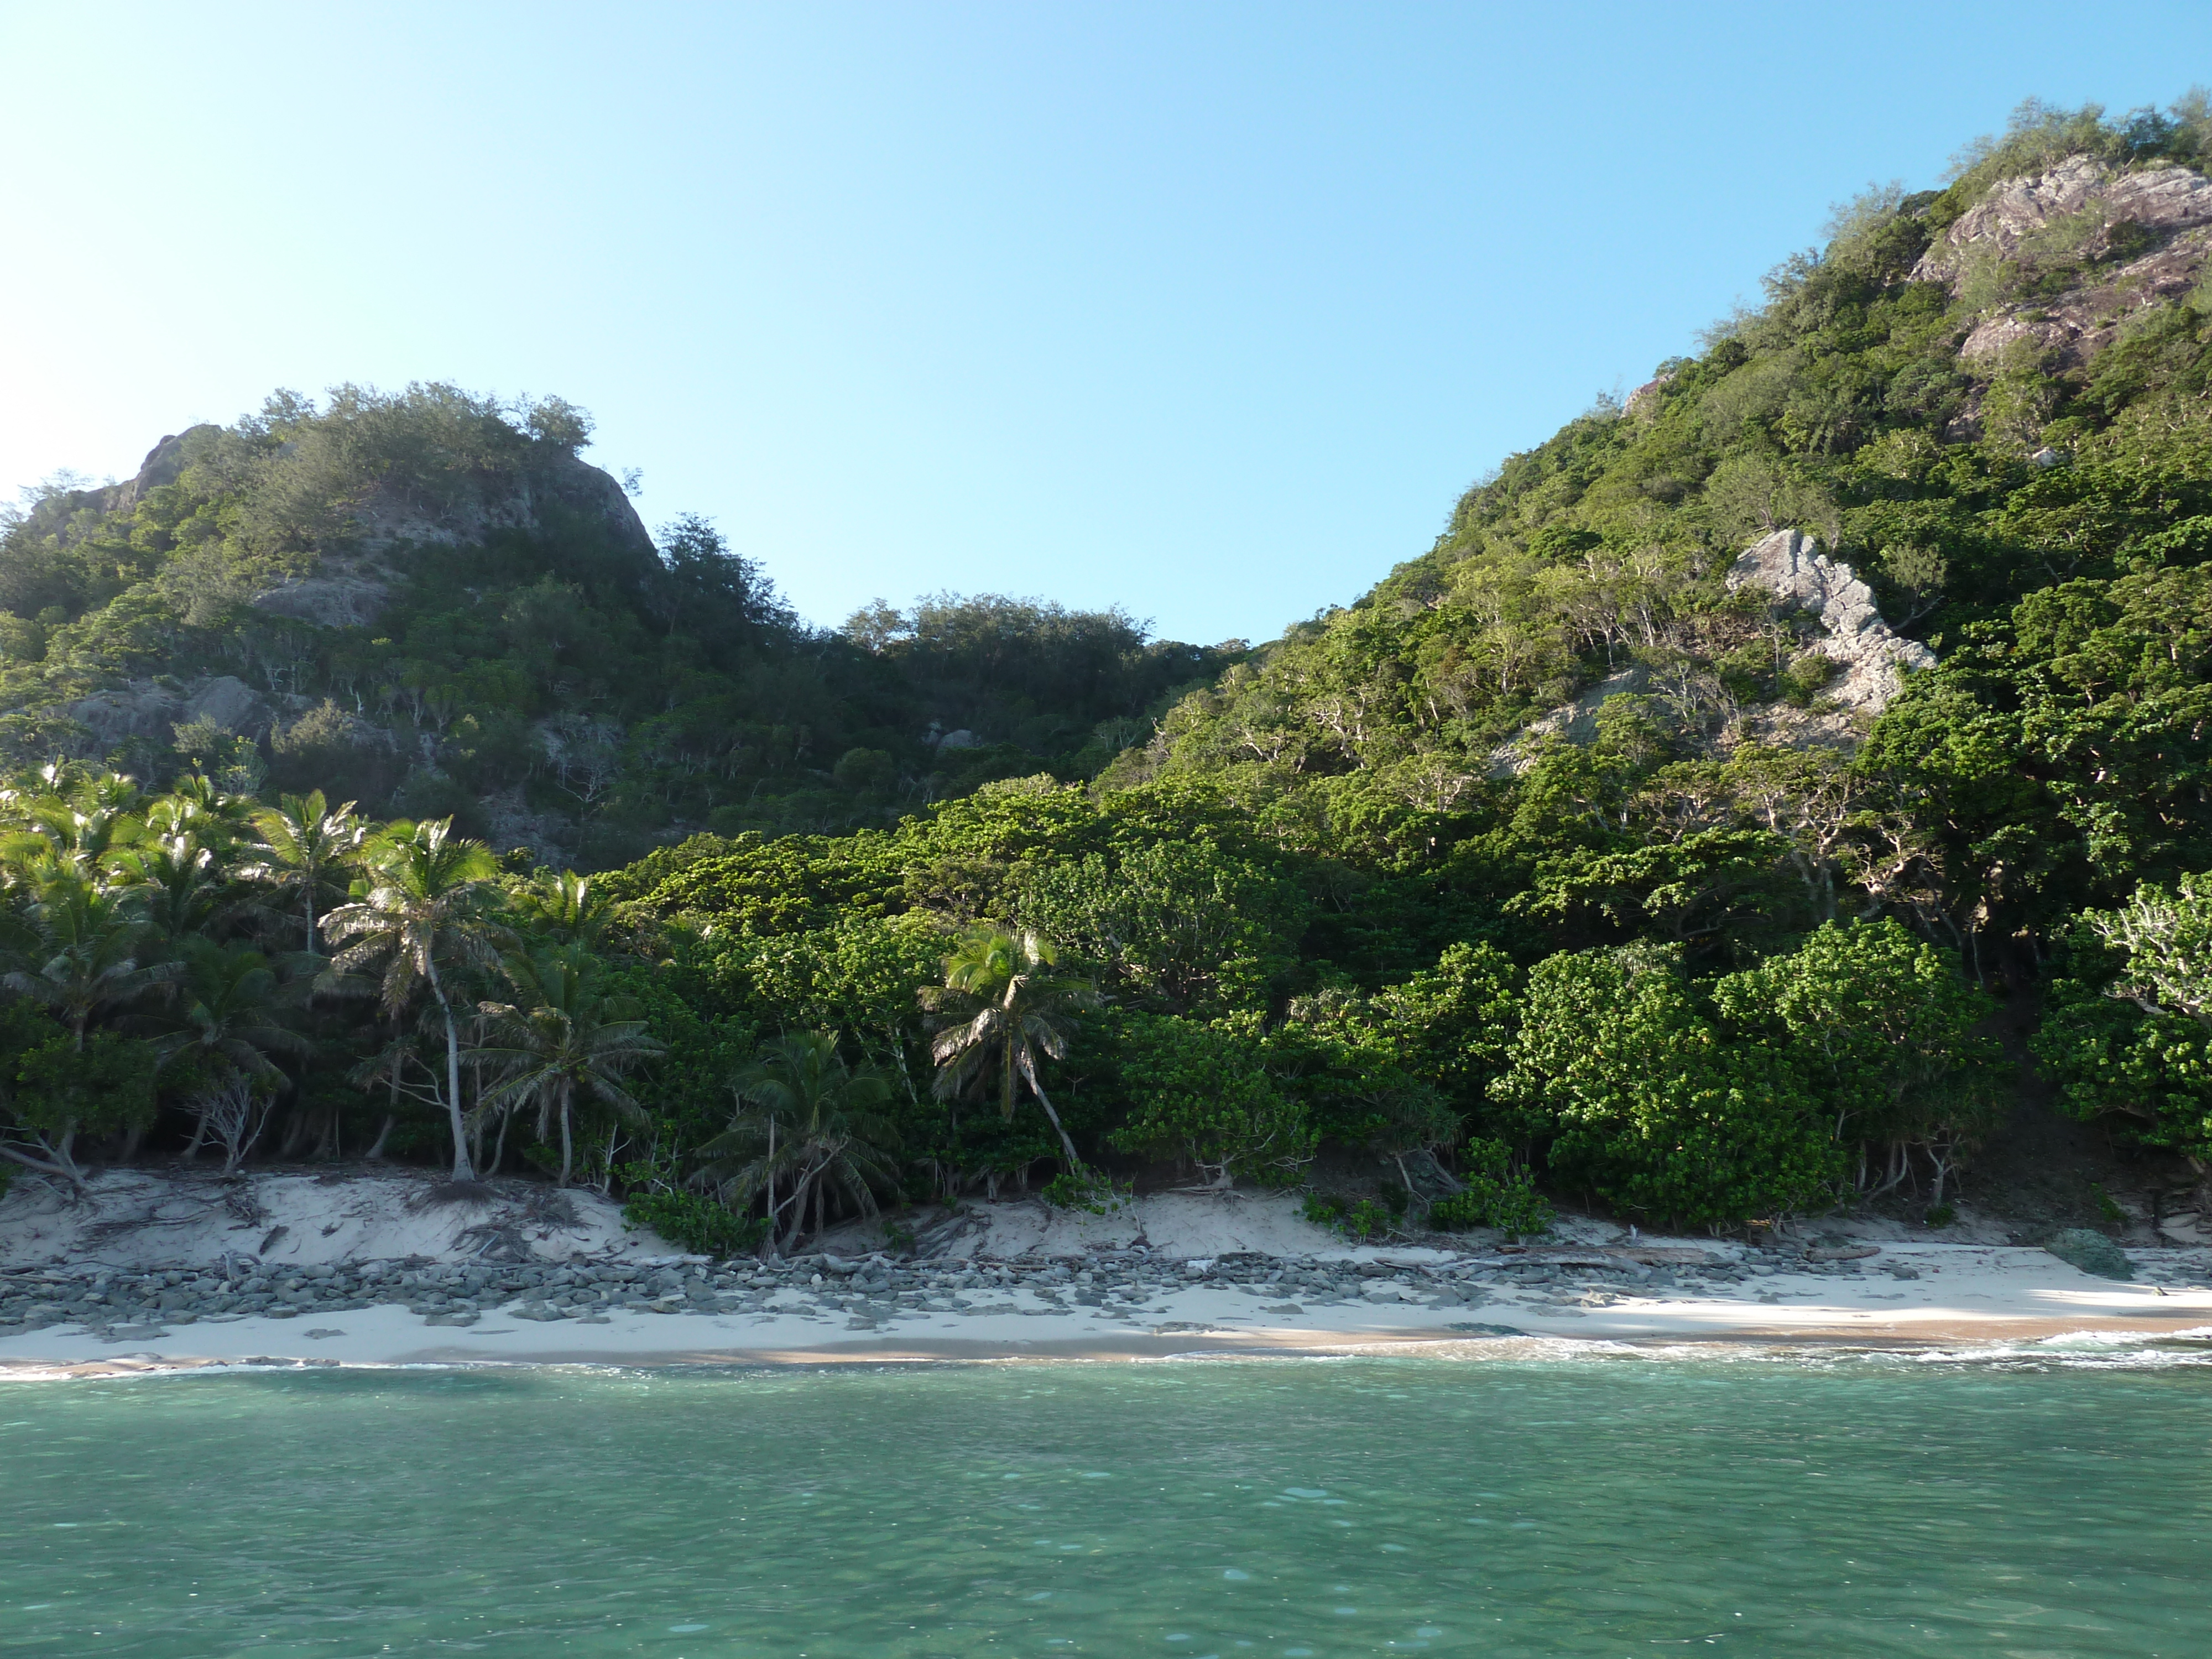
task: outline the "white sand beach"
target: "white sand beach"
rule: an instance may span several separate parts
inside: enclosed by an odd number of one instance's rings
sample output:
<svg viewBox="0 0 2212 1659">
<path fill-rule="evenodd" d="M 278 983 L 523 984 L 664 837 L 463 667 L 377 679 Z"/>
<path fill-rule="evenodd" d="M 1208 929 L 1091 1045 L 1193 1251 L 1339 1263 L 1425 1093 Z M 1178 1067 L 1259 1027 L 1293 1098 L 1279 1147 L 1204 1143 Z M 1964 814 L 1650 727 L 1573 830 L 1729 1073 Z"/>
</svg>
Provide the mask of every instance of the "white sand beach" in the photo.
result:
<svg viewBox="0 0 2212 1659">
<path fill-rule="evenodd" d="M 0 1323 L 0 1375 L 26 1376 L 210 1364 L 817 1364 L 1036 1358 L 1132 1358 L 1246 1352 L 1328 1353 L 1552 1338 L 1630 1344 L 1821 1344 L 1930 1348 L 2056 1339 L 2212 1338 L 2212 1250 L 2173 1243 L 2130 1251 L 2134 1280 L 2092 1277 L 2037 1247 L 1912 1237 L 1780 1244 L 1629 1235 L 1612 1224 L 1567 1218 L 1552 1240 L 1524 1247 L 1471 1239 L 1464 1249 L 1354 1246 L 1304 1220 L 1286 1197 L 1161 1194 L 1105 1218 L 1050 1211 L 1033 1202 L 968 1206 L 925 1232 L 927 1260 L 839 1254 L 710 1269 L 649 1235 L 627 1231 L 606 1200 L 526 1186 L 457 1205 L 416 1175 L 260 1176 L 244 1184 L 121 1171 L 98 1182 L 88 1202 L 20 1188 L 0 1204 L 0 1284 L 32 1310 Z M 216 1292 L 270 1285 L 281 1305 Z M 495 1249 L 508 1264 L 459 1278 Z M 135 1297 L 146 1310 L 126 1317 L 105 1310 Z"/>
</svg>

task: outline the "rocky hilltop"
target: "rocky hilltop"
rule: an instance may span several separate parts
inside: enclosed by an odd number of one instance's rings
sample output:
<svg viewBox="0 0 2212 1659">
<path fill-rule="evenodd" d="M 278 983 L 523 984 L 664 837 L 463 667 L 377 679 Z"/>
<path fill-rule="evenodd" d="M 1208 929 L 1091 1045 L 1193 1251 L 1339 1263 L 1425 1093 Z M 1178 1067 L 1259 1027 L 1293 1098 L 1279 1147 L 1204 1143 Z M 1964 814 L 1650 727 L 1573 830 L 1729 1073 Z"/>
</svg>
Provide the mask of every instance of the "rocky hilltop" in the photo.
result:
<svg viewBox="0 0 2212 1659">
<path fill-rule="evenodd" d="M 1913 280 L 1937 283 L 1981 311 L 1959 349 L 1968 362 L 1996 358 L 2020 342 L 2053 354 L 2060 367 L 2080 368 L 2118 339 L 2130 319 L 2196 289 L 2212 247 L 2212 181 L 2191 167 L 2170 161 L 2133 171 L 2098 156 L 2077 155 L 2029 176 L 2002 180 L 1948 228 L 1913 266 Z M 2086 280 L 2059 281 L 2054 291 L 2021 297 L 2003 296 L 2008 276 L 2041 275 L 2075 260 L 2084 263 Z"/>
<path fill-rule="evenodd" d="M 465 830 L 550 862 L 614 863 L 690 833 L 849 829 L 997 778 L 1093 775 L 1165 699 L 1243 649 L 1156 642 L 1128 616 L 998 598 L 940 596 L 904 612 L 878 602 L 835 633 L 803 623 L 781 603 L 760 562 L 733 551 L 710 524 L 686 515 L 648 535 L 623 485 L 579 458 L 589 419 L 556 398 L 525 410 L 432 384 L 391 394 L 339 386 L 320 404 L 284 392 L 234 427 L 197 426 L 161 439 L 131 479 L 99 489 L 51 491 L 6 528 L 0 559 L 0 754 L 19 767 L 63 758 L 109 762 L 156 784 L 193 767 L 244 787 L 309 788 L 410 816 L 456 816 Z"/>
</svg>

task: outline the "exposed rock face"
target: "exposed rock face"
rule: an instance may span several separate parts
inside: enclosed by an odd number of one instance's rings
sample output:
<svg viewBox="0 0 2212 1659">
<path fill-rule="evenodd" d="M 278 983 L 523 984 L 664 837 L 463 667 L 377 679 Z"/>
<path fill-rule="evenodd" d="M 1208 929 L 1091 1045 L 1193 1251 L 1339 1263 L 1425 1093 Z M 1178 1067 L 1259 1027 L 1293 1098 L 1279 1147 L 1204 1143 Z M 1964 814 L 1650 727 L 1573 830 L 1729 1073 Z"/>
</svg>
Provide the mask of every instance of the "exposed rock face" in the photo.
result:
<svg viewBox="0 0 2212 1659">
<path fill-rule="evenodd" d="M 207 720 L 231 733 L 258 739 L 268 734 L 275 718 L 268 704 L 245 683 L 230 675 L 212 678 L 185 702 L 180 720 L 185 722 Z"/>
<path fill-rule="evenodd" d="M 360 562 L 325 559 L 314 575 L 287 579 L 249 600 L 254 608 L 293 619 L 332 628 L 366 627 L 375 621 L 389 601 L 392 591 L 390 574 Z"/>
<path fill-rule="evenodd" d="M 605 524 L 621 544 L 638 559 L 641 569 L 658 567 L 653 540 L 618 482 L 570 453 L 554 453 L 539 463 L 495 479 L 456 505 L 437 512 L 426 511 L 399 489 L 385 489 L 369 496 L 354 511 L 360 550 L 372 553 L 404 544 L 466 546 L 501 529 L 529 529 L 542 524 L 550 510 L 563 510 Z"/>
<path fill-rule="evenodd" d="M 1623 406 L 1624 413 L 1633 418 L 1648 419 L 1658 413 L 1660 394 L 1676 377 L 1675 371 L 1668 370 L 1638 386 L 1627 398 Z"/>
<path fill-rule="evenodd" d="M 501 852 L 518 848 L 527 848 L 538 861 L 556 866 L 574 856 L 574 823 L 558 813 L 531 809 L 520 785 L 484 798 L 485 838 L 489 845 Z"/>
<path fill-rule="evenodd" d="M 2085 362 L 2113 341 L 2129 314 L 2194 288 L 2212 254 L 2212 181 L 2185 166 L 2164 165 L 2123 173 L 2089 156 L 2076 155 L 2038 175 L 2004 181 L 1953 224 L 1922 257 L 1912 273 L 1915 280 L 1941 282 L 1955 293 L 1976 258 L 2017 259 L 2033 254 L 2035 240 L 2063 219 L 2086 215 L 2079 252 L 2094 256 L 2106 252 L 2124 225 L 2150 234 L 2157 244 L 2138 258 L 2099 274 L 2092 283 L 2057 297 L 2001 305 L 1978 323 L 1961 346 L 1960 357 L 1969 361 L 1993 359 L 2016 341 L 2027 340 L 2069 362 Z"/>
<path fill-rule="evenodd" d="M 1639 665 L 1632 665 L 1593 684 L 1570 702 L 1529 723 L 1511 741 L 1491 751 L 1491 775 L 1498 778 L 1511 777 L 1526 769 L 1528 761 L 1526 746 L 1530 740 L 1557 735 L 1579 745 L 1595 741 L 1598 732 L 1597 716 L 1601 705 L 1613 696 L 1641 694 L 1650 685 L 1650 672 Z"/>
<path fill-rule="evenodd" d="M 61 711 L 88 730 L 102 745 L 111 747 L 131 737 L 167 740 L 174 726 L 204 720 L 229 732 L 258 740 L 268 735 L 275 723 L 275 714 L 263 697 L 234 676 L 213 677 L 189 692 L 175 692 L 148 682 L 137 682 L 83 698 Z"/>
<path fill-rule="evenodd" d="M 1932 668 L 1938 659 L 1927 646 L 1898 635 L 1881 619 L 1871 592 L 1847 564 L 1829 559 L 1802 532 L 1787 529 L 1768 536 L 1738 556 L 1726 579 L 1731 589 L 1753 583 L 1772 595 L 1778 612 L 1809 612 L 1825 633 L 1814 647 L 1837 663 L 1842 671 L 1824 694 L 1837 707 L 1804 711 L 1778 702 L 1744 712 L 1748 725 L 1738 734 L 1762 743 L 1795 747 L 1853 747 L 1863 735 L 1866 719 L 1880 713 L 1897 691 L 1903 671 Z M 1595 740 L 1601 707 L 1612 696 L 1650 692 L 1655 684 L 1648 669 L 1632 665 L 1591 685 L 1573 700 L 1531 723 L 1490 755 L 1490 775 L 1499 779 L 1516 775 L 1530 764 L 1530 740 L 1555 735 L 1580 744 Z"/>
<path fill-rule="evenodd" d="M 1894 693 L 1902 671 L 1932 668 L 1936 656 L 1924 645 L 1897 635 L 1881 617 L 1871 592 L 1848 565 L 1828 558 L 1800 531 L 1782 529 L 1759 542 L 1739 556 L 1726 578 L 1731 589 L 1754 583 L 1773 593 L 1778 609 L 1807 611 L 1817 617 L 1826 635 L 1816 647 L 1844 671 L 1826 693 L 1833 701 L 1866 714 L 1879 714 Z"/>
<path fill-rule="evenodd" d="M 86 728 L 103 748 L 111 747 L 131 737 L 167 738 L 170 726 L 176 722 L 180 702 L 173 695 L 149 684 L 136 684 L 84 697 L 58 712 Z"/>
</svg>

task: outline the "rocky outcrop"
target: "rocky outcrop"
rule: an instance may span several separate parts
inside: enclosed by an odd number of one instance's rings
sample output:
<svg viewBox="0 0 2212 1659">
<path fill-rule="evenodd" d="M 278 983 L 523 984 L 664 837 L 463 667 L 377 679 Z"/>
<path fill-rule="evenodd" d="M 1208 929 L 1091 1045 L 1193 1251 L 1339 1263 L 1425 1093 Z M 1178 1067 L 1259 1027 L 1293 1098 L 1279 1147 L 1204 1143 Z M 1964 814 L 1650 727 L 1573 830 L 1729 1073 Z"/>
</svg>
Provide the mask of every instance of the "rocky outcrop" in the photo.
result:
<svg viewBox="0 0 2212 1659">
<path fill-rule="evenodd" d="M 184 724 L 205 720 L 231 733 L 258 739 L 268 734 L 274 722 L 274 714 L 260 696 L 235 677 L 223 676 L 213 678 L 185 700 L 181 718 Z"/>
<path fill-rule="evenodd" d="M 1491 775 L 1499 778 L 1510 777 L 1527 769 L 1532 741 L 1556 736 L 1578 744 L 1594 742 L 1598 732 L 1597 716 L 1603 703 L 1614 696 L 1643 694 L 1651 683 L 1648 670 L 1633 665 L 1593 684 L 1575 699 L 1522 727 L 1513 740 L 1493 750 L 1490 754 Z"/>
<path fill-rule="evenodd" d="M 1913 280 L 1954 283 L 1966 264 L 1969 251 L 1981 246 L 2007 258 L 2018 257 L 2031 240 L 2061 219 L 2094 211 L 2106 228 L 2092 236 L 2082 251 L 2100 252 L 2112 228 L 2128 222 L 2154 233 L 2170 233 L 2212 225 L 2212 182 L 2188 167 L 2170 164 L 2122 173 L 2088 155 L 2075 155 L 2039 174 L 2002 181 L 1960 217 L 1922 257 L 1912 273 Z"/>
<path fill-rule="evenodd" d="M 1839 672 L 1809 712 L 1780 702 L 1744 709 L 1729 742 L 1745 740 L 1796 748 L 1850 748 L 1863 737 L 1867 719 L 1880 713 L 1896 693 L 1904 672 L 1934 667 L 1937 658 L 1927 646 L 1897 634 L 1881 617 L 1871 591 L 1848 564 L 1830 559 L 1802 532 L 1784 529 L 1760 540 L 1739 556 L 1725 579 L 1731 590 L 1754 585 L 1770 595 L 1778 614 L 1802 614 L 1817 622 L 1821 633 L 1811 648 L 1838 664 Z M 1530 765 L 1536 740 L 1555 736 L 1578 744 L 1595 740 L 1601 708 L 1611 697 L 1657 693 L 1661 689 L 1645 667 L 1632 665 L 1587 688 L 1572 701 L 1528 725 L 1489 755 L 1491 775 L 1500 779 L 1515 775 Z M 1711 733 L 1692 741 L 1710 744 Z"/>
<path fill-rule="evenodd" d="M 1978 259 L 2028 262 L 2048 255 L 2038 244 L 2062 228 L 2080 238 L 2075 255 L 2106 258 L 2124 236 L 2152 243 L 2138 258 L 2097 270 L 2094 278 L 2064 294 L 1998 305 L 1978 322 L 1961 344 L 1960 357 L 1968 362 L 1993 360 L 2017 342 L 2027 341 L 2068 362 L 2085 362 L 2112 342 L 2133 313 L 2194 289 L 2212 255 L 2212 180 L 2185 167 L 2166 164 L 2125 173 L 2087 155 L 2076 155 L 2037 175 L 2002 181 L 1953 224 L 1923 255 L 1912 274 L 1915 280 L 1942 283 L 1956 294 Z"/>
<path fill-rule="evenodd" d="M 390 573 L 375 565 L 362 562 L 325 559 L 313 575 L 288 579 L 252 598 L 249 603 L 256 609 L 292 619 L 331 628 L 367 627 L 377 620 L 390 600 L 393 580 Z"/>
<path fill-rule="evenodd" d="M 110 748 L 132 737 L 167 741 L 175 726 L 205 720 L 228 732 L 258 740 L 268 736 L 275 723 L 275 714 L 263 697 L 235 677 L 219 675 L 183 691 L 143 680 L 88 696 L 58 712 L 84 727 L 102 746 Z"/>
<path fill-rule="evenodd" d="M 1825 693 L 1831 701 L 1865 714 L 1878 714 L 1894 694 L 1904 671 L 1932 668 L 1937 659 L 1926 645 L 1899 635 L 1881 619 L 1871 591 L 1847 564 L 1830 559 L 1802 531 L 1779 530 L 1742 552 L 1726 578 L 1731 590 L 1755 583 L 1772 595 L 1778 611 L 1807 612 L 1818 621 L 1825 635 L 1814 646 L 1843 670 Z"/>
<path fill-rule="evenodd" d="M 476 489 L 434 510 L 424 507 L 401 486 L 386 487 L 368 496 L 353 512 L 357 550 L 372 554 L 403 545 L 471 545 L 501 530 L 538 528 L 556 513 L 570 514 L 604 526 L 620 546 L 635 559 L 640 572 L 659 568 L 653 542 L 620 484 L 609 475 L 572 454 L 556 451 L 482 482 Z"/>
<path fill-rule="evenodd" d="M 607 473 L 563 451 L 542 450 L 510 471 L 489 473 L 457 497 L 433 509 L 415 498 L 402 480 L 378 489 L 353 507 L 346 530 L 319 550 L 312 570 L 276 582 L 249 599 L 258 610 L 317 625 L 340 628 L 371 625 L 382 614 L 400 578 L 383 556 L 405 546 L 469 546 L 503 530 L 534 530 L 559 517 L 580 518 L 605 526 L 641 579 L 659 568 L 653 541 L 621 485 Z M 214 441 L 221 429 L 204 423 L 164 437 L 149 452 L 136 475 L 125 482 L 70 493 L 55 508 L 58 518 L 88 508 L 102 514 L 130 511 L 153 489 L 177 482 L 196 446 Z"/>
</svg>

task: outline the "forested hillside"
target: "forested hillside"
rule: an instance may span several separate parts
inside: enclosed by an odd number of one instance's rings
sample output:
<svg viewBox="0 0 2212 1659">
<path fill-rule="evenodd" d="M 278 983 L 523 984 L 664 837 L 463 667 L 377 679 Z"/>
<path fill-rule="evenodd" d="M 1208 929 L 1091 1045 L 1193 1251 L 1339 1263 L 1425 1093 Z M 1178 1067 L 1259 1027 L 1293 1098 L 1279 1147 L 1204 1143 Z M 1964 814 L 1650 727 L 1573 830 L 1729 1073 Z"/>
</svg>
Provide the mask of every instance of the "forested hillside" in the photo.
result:
<svg viewBox="0 0 2212 1659">
<path fill-rule="evenodd" d="M 1095 773 L 1163 702 L 1238 654 L 1155 641 L 1131 617 L 999 598 L 941 595 L 901 611 L 879 602 L 837 632 L 803 625 L 780 599 L 763 568 L 694 516 L 649 535 L 616 481 L 578 459 L 589 418 L 557 398 L 521 410 L 434 385 L 390 395 L 341 387 L 321 404 L 280 392 L 257 417 L 163 439 L 131 482 L 100 489 L 48 489 L 15 517 L 0 547 L 0 745 L 18 767 L 63 757 L 121 764 L 150 784 L 199 769 L 241 790 L 321 788 L 370 809 L 453 817 L 462 830 L 552 861 L 603 866 L 690 829 L 824 829 L 879 821 L 989 778 L 1052 766 L 1073 781 Z"/>
<path fill-rule="evenodd" d="M 1468 490 L 1436 544 L 1359 599 L 1254 652 L 1150 645 L 1124 617 L 950 599 L 810 631 L 699 522 L 647 539 L 611 483 L 574 459 L 583 425 L 565 404 L 504 412 L 440 389 L 299 405 L 165 446 L 136 486 L 52 497 L 8 532 L 5 689 L 15 761 L 69 763 L 10 797 L 19 1163 L 95 1121 L 62 1052 L 101 1053 L 136 1103 L 99 1120 L 112 1151 L 184 1136 L 234 1077 L 254 1076 L 284 1145 L 454 1153 L 515 1123 L 514 1153 L 623 1186 L 663 1225 L 707 1243 L 795 1237 L 845 1212 L 1053 1177 L 1058 1198 L 1103 1203 L 1115 1179 L 1304 1184 L 1351 1228 L 1541 1225 L 1549 1200 L 1713 1228 L 1857 1203 L 1946 1225 L 1959 1199 L 2007 1202 L 1981 1176 L 2056 1109 L 2106 1128 L 2135 1201 L 2173 1202 L 2212 1158 L 2212 112 L 2199 98 L 2122 119 L 2030 106 L 1938 191 L 1875 191 L 1765 279 L 1765 302 Z M 173 1035 L 198 963 L 265 969 L 266 1063 Z M 333 851 L 310 879 L 278 848 L 326 818 Z M 255 817 L 243 795 L 314 786 L 329 803 Z M 2049 1188 L 2092 1221 L 2115 1201 L 2081 1177 Z M 327 927 L 266 894 L 347 898 Z M 525 872 L 532 858 L 602 872 L 584 889 Z M 409 820 L 381 830 L 326 810 L 343 796 Z M 526 847 L 503 875 L 459 842 Z M 118 737 L 101 708 L 155 710 Z"/>
</svg>

